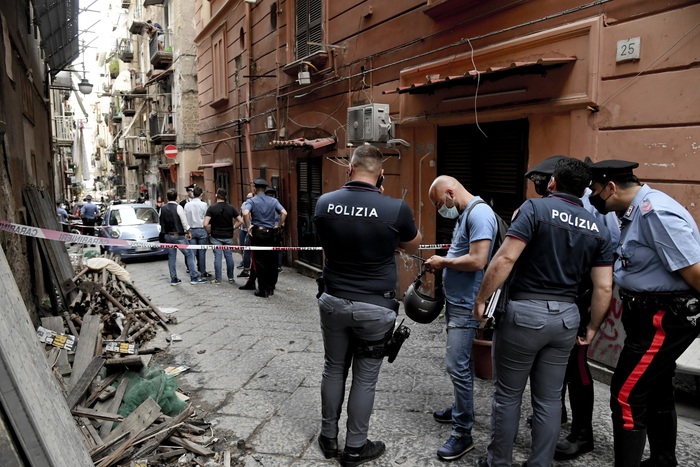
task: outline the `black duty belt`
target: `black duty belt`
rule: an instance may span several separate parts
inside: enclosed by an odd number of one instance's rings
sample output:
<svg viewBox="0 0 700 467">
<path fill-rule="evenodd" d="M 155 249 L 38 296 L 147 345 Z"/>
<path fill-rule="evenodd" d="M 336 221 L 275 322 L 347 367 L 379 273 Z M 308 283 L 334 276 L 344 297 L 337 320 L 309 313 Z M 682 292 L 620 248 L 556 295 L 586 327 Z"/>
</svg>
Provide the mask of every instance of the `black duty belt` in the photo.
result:
<svg viewBox="0 0 700 467">
<path fill-rule="evenodd" d="M 253 226 L 253 229 L 258 231 L 267 233 L 270 232 L 274 232 L 278 230 L 279 229 L 271 228 L 264 228 Z"/>
<path fill-rule="evenodd" d="M 533 300 L 552 301 L 556 301 L 570 303 L 575 303 L 576 298 L 562 295 L 548 294 L 539 293 L 523 292 L 512 292 L 508 297 L 512 300 Z"/>
<path fill-rule="evenodd" d="M 397 313 L 399 309 L 399 302 L 394 299 L 393 300 L 394 292 L 387 293 L 392 297 L 386 297 L 382 295 L 374 294 L 366 294 L 335 290 L 330 290 L 326 288 L 325 292 L 336 297 L 359 302 L 368 303 L 390 309 Z"/>
<path fill-rule="evenodd" d="M 637 292 L 629 291 L 624 289 L 620 289 L 620 295 L 625 297 L 634 298 L 646 299 L 665 300 L 672 300 L 677 298 L 681 298 L 690 297 L 696 295 L 690 290 L 685 291 L 665 292 Z"/>
</svg>

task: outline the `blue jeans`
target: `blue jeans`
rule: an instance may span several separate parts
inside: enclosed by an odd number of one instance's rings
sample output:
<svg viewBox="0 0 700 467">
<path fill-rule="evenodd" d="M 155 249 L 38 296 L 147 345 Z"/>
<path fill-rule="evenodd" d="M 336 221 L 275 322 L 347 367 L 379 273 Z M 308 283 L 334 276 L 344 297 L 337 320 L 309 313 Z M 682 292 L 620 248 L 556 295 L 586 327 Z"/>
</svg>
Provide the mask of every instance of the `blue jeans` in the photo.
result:
<svg viewBox="0 0 700 467">
<path fill-rule="evenodd" d="M 239 246 L 250 246 L 250 239 L 248 234 L 246 230 L 241 226 L 239 233 Z M 245 269 L 250 269 L 251 265 L 251 257 L 249 248 L 242 251 L 242 264 Z"/>
<path fill-rule="evenodd" d="M 190 244 L 197 245 L 207 245 L 209 242 L 209 236 L 204 228 L 191 228 L 191 237 Z M 203 249 L 198 250 L 194 250 L 197 260 L 197 264 L 200 275 L 206 273 L 206 254 L 207 250 Z"/>
<path fill-rule="evenodd" d="M 221 281 L 222 275 L 222 252 L 225 259 L 228 279 L 234 279 L 234 270 L 235 264 L 233 259 L 232 250 L 228 249 L 223 250 L 219 249 L 214 249 L 215 280 Z M 233 238 L 217 238 L 211 237 L 211 245 L 233 245 Z"/>
<path fill-rule="evenodd" d="M 194 263 L 194 252 L 190 249 L 180 249 L 185 257 L 186 264 L 190 271 L 191 281 L 194 281 L 198 279 L 198 275 Z M 171 247 L 168 251 L 168 263 L 170 278 L 171 282 L 172 282 L 178 279 L 176 265 L 177 249 Z M 171 235 L 165 234 L 165 243 L 184 245 L 188 245 L 189 244 L 184 235 Z"/>
<path fill-rule="evenodd" d="M 474 423 L 473 378 L 471 351 L 478 323 L 472 316 L 472 310 L 446 302 L 446 329 L 447 333 L 446 354 L 446 370 L 452 381 L 454 389 L 454 404 L 452 408 L 452 414 L 453 426 L 451 434 L 455 436 L 470 435 Z"/>
<path fill-rule="evenodd" d="M 360 447 L 365 444 L 374 402 L 376 386 L 383 358 L 354 358 L 351 346 L 353 338 L 371 341 L 377 341 L 385 337 L 386 333 L 394 327 L 396 314 L 393 310 L 372 304 L 347 300 L 323 293 L 319 299 L 320 321 L 324 344 L 324 365 L 321 384 L 322 422 L 321 434 L 334 439 L 338 434 L 338 421 L 341 415 L 345 391 L 345 382 L 352 365 L 352 382 L 347 404 L 347 422 L 346 447 Z"/>
</svg>

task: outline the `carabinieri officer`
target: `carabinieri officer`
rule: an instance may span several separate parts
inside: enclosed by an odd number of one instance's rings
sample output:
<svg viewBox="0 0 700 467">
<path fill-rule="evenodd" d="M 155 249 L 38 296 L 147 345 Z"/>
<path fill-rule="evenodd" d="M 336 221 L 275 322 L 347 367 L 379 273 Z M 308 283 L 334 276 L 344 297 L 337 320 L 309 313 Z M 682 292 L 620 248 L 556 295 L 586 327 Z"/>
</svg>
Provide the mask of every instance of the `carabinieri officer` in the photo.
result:
<svg viewBox="0 0 700 467">
<path fill-rule="evenodd" d="M 688 211 L 668 195 L 639 182 L 632 170 L 640 164 L 618 160 L 609 160 L 591 164 L 593 176 L 591 204 L 603 213 L 615 211 L 621 219 L 621 234 L 614 270 L 614 281 L 619 285 L 623 306 L 622 320 L 627 336 L 611 382 L 611 404 L 614 433 L 615 467 L 639 466 L 645 445 L 645 436 L 649 438 L 651 458 L 641 463 L 646 466 L 678 466 L 675 451 L 677 425 L 672 381 L 676 360 L 700 333 L 697 320 L 700 316 L 700 304 L 697 299 L 700 288 L 700 235 L 697 225 Z"/>
</svg>

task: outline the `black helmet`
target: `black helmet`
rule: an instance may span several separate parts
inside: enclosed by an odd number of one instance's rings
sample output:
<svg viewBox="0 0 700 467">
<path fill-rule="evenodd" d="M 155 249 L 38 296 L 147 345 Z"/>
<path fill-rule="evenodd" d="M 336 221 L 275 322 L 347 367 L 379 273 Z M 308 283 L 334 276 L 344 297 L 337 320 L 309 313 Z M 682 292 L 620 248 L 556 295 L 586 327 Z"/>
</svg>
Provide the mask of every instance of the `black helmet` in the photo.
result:
<svg viewBox="0 0 700 467">
<path fill-rule="evenodd" d="M 419 292 L 422 277 L 425 271 L 421 272 L 413 283 L 409 285 L 403 300 L 405 312 L 407 316 L 417 323 L 426 324 L 430 323 L 437 318 L 444 306 L 445 299 L 442 287 L 442 274 L 440 271 L 435 274 L 435 297 L 431 297 Z"/>
</svg>

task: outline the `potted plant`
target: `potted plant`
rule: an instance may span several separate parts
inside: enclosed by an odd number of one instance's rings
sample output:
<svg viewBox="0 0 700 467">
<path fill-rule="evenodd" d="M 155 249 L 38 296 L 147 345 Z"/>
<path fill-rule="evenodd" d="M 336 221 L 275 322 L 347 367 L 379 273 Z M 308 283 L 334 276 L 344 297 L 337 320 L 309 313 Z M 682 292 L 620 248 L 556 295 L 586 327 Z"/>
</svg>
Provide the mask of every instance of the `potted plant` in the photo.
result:
<svg viewBox="0 0 700 467">
<path fill-rule="evenodd" d="M 116 79 L 119 73 L 119 60 L 116 58 L 114 58 L 110 61 L 109 66 L 109 70 L 110 76 L 112 79 Z"/>
</svg>

